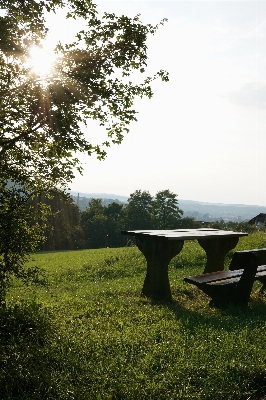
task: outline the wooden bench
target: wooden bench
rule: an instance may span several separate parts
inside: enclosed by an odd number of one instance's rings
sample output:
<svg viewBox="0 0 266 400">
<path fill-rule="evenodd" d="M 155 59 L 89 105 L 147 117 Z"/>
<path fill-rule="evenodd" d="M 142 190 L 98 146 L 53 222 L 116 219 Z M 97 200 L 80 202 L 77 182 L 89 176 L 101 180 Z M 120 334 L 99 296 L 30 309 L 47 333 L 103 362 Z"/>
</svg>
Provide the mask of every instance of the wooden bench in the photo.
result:
<svg viewBox="0 0 266 400">
<path fill-rule="evenodd" d="M 228 270 L 221 271 L 188 277 L 184 278 L 184 281 L 195 285 L 210 297 L 211 297 L 211 305 L 224 306 L 230 303 L 242 305 L 247 305 L 254 281 L 255 280 L 260 280 L 263 284 L 263 290 L 266 284 L 266 265 L 260 265 L 262 262 L 266 264 L 266 249 L 256 249 L 251 250 L 235 252 Z"/>
</svg>

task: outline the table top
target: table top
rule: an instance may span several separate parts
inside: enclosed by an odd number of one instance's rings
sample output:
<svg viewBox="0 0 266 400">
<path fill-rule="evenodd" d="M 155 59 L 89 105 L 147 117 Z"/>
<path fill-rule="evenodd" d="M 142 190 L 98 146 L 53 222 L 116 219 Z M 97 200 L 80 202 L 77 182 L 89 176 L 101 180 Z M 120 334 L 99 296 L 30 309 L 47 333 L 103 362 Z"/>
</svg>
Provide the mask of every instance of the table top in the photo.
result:
<svg viewBox="0 0 266 400">
<path fill-rule="evenodd" d="M 216 238 L 229 237 L 236 236 L 234 237 L 248 236 L 248 233 L 240 232 L 228 231 L 210 228 L 202 228 L 198 229 L 184 229 L 162 230 L 125 230 L 120 233 L 125 235 L 140 236 L 144 235 L 147 236 L 161 237 L 167 240 L 190 240 L 201 239 Z"/>
</svg>

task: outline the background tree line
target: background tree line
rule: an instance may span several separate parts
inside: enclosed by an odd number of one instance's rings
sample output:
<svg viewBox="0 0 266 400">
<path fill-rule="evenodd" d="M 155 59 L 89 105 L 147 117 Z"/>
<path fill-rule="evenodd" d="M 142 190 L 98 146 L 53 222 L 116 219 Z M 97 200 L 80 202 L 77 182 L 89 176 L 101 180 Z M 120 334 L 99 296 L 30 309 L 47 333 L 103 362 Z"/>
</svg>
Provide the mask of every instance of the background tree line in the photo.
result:
<svg viewBox="0 0 266 400">
<path fill-rule="evenodd" d="M 46 241 L 40 245 L 40 250 L 60 250 L 84 248 L 118 247 L 127 245 L 127 237 L 121 235 L 121 230 L 150 229 L 169 229 L 192 228 L 199 228 L 206 225 L 205 224 L 190 217 L 182 218 L 183 212 L 178 205 L 177 194 L 173 193 L 168 190 L 159 191 L 153 198 L 148 191 L 137 190 L 129 196 L 127 205 L 115 202 L 116 201 L 104 206 L 101 199 L 93 199 L 89 202 L 85 211 L 81 211 L 70 196 L 56 196 L 50 199 L 42 199 L 51 209 L 51 214 L 48 219 L 48 222 L 45 228 Z M 231 222 L 217 221 L 207 225 L 212 228 L 246 231 L 255 230 L 248 223 L 237 223 Z"/>
</svg>

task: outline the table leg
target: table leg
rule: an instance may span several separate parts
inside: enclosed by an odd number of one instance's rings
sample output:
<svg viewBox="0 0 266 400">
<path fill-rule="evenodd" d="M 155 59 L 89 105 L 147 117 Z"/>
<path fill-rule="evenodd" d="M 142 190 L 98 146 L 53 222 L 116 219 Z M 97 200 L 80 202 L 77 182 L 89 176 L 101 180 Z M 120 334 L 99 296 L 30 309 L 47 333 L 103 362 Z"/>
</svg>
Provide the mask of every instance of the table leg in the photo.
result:
<svg viewBox="0 0 266 400">
<path fill-rule="evenodd" d="M 214 238 L 202 239 L 198 239 L 198 242 L 205 251 L 207 256 L 207 261 L 204 272 L 205 273 L 220 271 L 224 270 L 224 261 L 226 254 L 236 246 L 238 242 L 239 238 L 234 236 L 229 237 Z"/>
<path fill-rule="evenodd" d="M 145 256 L 147 263 L 147 271 L 142 291 L 142 295 L 163 300 L 170 300 L 172 299 L 168 275 L 168 265 L 171 259 L 179 253 L 182 249 L 184 242 L 183 240 L 177 241 L 169 241 L 162 237 L 162 238 L 142 235 L 144 236 L 136 236 L 136 243 L 139 249 Z"/>
</svg>

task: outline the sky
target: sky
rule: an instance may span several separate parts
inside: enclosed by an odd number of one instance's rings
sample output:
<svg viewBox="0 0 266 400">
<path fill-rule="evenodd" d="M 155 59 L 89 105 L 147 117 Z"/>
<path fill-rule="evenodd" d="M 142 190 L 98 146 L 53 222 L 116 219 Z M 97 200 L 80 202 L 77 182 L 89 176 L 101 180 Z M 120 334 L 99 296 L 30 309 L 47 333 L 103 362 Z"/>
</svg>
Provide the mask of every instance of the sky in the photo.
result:
<svg viewBox="0 0 266 400">
<path fill-rule="evenodd" d="M 190 1 L 134 1 L 123 0 L 119 1 L 96 1 L 100 15 L 105 11 L 132 16 L 140 13 L 142 22 L 156 24 L 165 17 L 169 20 L 148 41 L 148 73 L 153 74 L 162 69 L 169 71 L 169 82 L 156 81 L 153 85 L 154 95 L 152 99 L 137 100 L 135 104 L 138 121 L 130 124 L 130 131 L 120 145 L 112 145 L 104 162 L 93 157 L 81 157 L 84 167 L 83 177 L 78 174 L 70 186 L 71 190 L 83 193 L 109 193 L 127 196 L 139 189 L 149 191 L 153 196 L 160 190 L 168 189 L 177 194 L 179 199 L 230 204 L 266 205 L 266 187 L 264 179 L 266 168 L 266 1 L 232 1 L 228 0 Z M 103 132 L 91 123 L 88 134 L 93 138 L 101 137 Z M 58 21 L 50 20 L 51 35 L 58 31 Z M 65 37 L 71 30 L 63 20 L 60 25 Z"/>
</svg>

